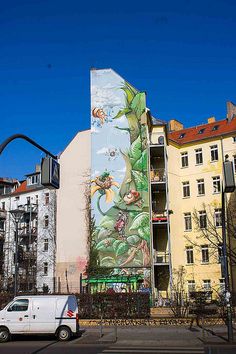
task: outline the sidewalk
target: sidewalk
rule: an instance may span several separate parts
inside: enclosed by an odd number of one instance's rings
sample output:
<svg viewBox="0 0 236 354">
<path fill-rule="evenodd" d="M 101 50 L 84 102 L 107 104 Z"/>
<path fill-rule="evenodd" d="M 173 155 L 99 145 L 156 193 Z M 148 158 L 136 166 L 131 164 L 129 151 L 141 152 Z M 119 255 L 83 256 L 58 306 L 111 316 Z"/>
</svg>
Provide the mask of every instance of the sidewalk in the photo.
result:
<svg viewBox="0 0 236 354">
<path fill-rule="evenodd" d="M 207 331 L 204 331 L 200 328 L 195 326 L 191 330 L 187 327 L 149 327 L 142 326 L 134 327 L 110 327 L 112 326 L 103 328 L 101 338 L 101 330 L 99 326 L 97 327 L 87 327 L 81 337 L 75 342 L 78 344 L 109 344 L 116 343 L 116 345 L 127 346 L 133 347 L 131 346 L 143 347 L 147 346 L 170 347 L 190 347 L 202 348 L 205 346 L 228 346 L 226 328 L 222 326 L 217 326 L 213 329 L 209 327 Z M 236 351 L 236 343 L 232 346 L 235 346 L 235 353 Z M 236 332 L 235 334 L 235 340 L 236 338 Z"/>
</svg>

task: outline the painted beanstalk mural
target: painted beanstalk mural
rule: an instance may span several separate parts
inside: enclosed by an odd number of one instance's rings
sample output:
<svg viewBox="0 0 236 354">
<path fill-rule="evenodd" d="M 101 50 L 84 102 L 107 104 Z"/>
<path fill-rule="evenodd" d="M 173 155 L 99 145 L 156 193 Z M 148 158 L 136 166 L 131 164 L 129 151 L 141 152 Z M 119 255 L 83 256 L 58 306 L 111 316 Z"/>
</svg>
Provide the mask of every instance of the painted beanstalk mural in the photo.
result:
<svg viewBox="0 0 236 354">
<path fill-rule="evenodd" d="M 131 274 L 135 272 L 143 275 L 149 287 L 150 265 L 150 234 L 149 199 L 147 169 L 148 164 L 147 157 L 147 137 L 146 126 L 140 123 L 146 108 L 145 93 L 138 91 L 113 71 L 109 70 L 92 70 L 92 93 L 91 97 L 92 103 L 91 112 L 92 134 L 92 177 L 91 181 L 92 213 L 95 218 L 95 229 L 93 237 L 99 257 L 99 266 L 111 268 L 113 272 Z"/>
</svg>

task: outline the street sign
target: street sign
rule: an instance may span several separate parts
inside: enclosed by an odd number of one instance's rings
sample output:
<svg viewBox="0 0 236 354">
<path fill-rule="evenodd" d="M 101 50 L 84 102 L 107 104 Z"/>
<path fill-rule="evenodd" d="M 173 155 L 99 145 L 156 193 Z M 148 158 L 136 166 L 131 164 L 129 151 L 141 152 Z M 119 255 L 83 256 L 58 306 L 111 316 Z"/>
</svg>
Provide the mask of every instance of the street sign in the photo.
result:
<svg viewBox="0 0 236 354">
<path fill-rule="evenodd" d="M 41 164 L 41 184 L 45 186 L 54 188 L 59 189 L 60 185 L 60 166 L 58 162 L 54 159 L 51 157 L 46 157 L 42 159 Z"/>
</svg>

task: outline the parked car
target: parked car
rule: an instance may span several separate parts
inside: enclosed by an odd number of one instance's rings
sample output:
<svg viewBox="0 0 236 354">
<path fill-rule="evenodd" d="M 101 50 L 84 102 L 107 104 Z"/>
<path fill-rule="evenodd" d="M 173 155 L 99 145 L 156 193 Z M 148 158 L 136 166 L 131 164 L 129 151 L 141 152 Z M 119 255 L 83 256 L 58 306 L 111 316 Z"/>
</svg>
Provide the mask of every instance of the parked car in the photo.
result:
<svg viewBox="0 0 236 354">
<path fill-rule="evenodd" d="M 11 334 L 55 334 L 60 341 L 68 341 L 73 335 L 77 335 L 79 331 L 78 309 L 77 298 L 73 295 L 30 295 L 28 296 L 17 296 L 0 311 L 0 342 L 6 342 L 11 339 Z"/>
</svg>

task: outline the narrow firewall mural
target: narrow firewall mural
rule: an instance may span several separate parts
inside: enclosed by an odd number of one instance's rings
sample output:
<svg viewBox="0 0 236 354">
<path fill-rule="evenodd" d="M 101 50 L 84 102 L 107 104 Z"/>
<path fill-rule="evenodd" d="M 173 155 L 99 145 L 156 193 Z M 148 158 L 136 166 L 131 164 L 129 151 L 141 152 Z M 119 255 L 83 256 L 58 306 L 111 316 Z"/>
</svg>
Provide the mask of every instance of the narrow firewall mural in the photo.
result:
<svg viewBox="0 0 236 354">
<path fill-rule="evenodd" d="M 112 274 L 141 274 L 145 278 L 146 288 L 150 287 L 150 231 L 148 182 L 147 139 L 146 125 L 141 123 L 141 117 L 145 113 L 146 105 L 145 93 L 139 92 L 111 69 L 105 70 L 91 70 L 91 114 L 92 148 L 91 211 L 95 221 L 95 229 L 93 233 L 93 239 L 98 255 L 98 262 L 101 267 L 111 268 Z"/>
</svg>

